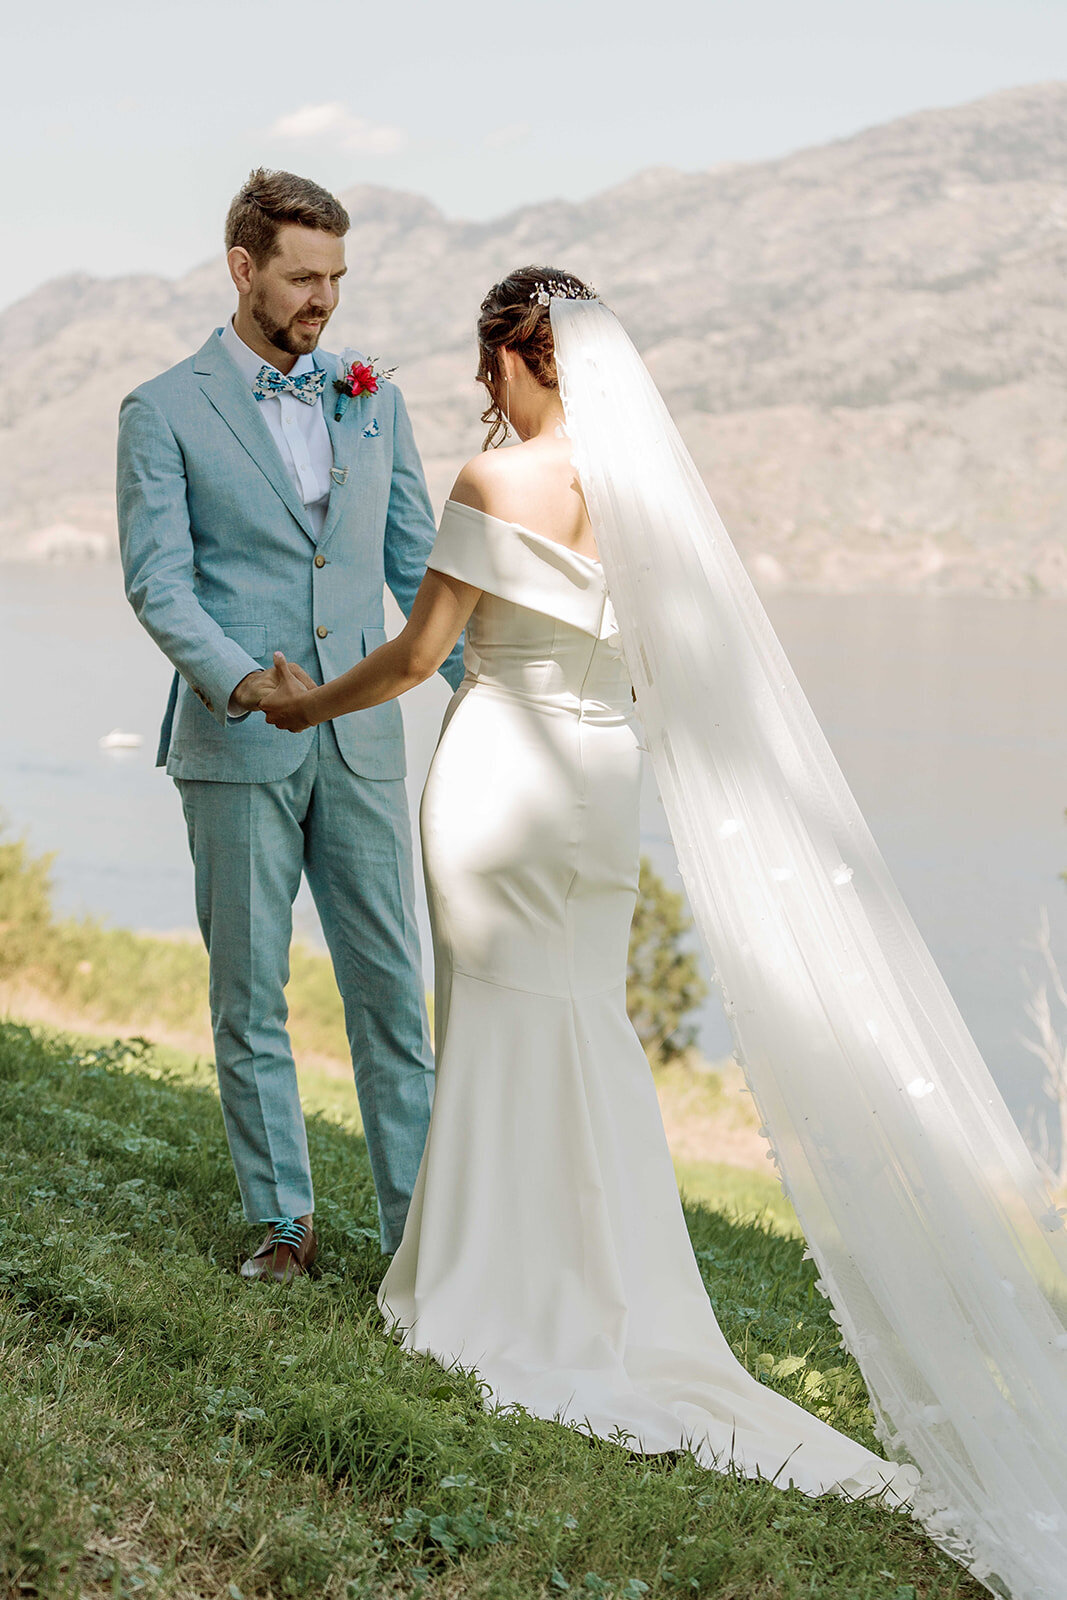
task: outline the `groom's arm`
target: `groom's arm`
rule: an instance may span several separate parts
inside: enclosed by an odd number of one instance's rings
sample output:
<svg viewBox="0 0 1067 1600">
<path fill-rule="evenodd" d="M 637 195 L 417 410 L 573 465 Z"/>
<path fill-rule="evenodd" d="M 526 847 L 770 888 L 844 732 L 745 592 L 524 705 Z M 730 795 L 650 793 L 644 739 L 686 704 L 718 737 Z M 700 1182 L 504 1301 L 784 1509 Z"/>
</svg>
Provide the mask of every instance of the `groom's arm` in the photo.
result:
<svg viewBox="0 0 1067 1600">
<path fill-rule="evenodd" d="M 151 400 L 136 391 L 125 399 L 120 410 L 117 485 L 119 534 L 127 597 L 143 626 L 214 717 L 225 726 L 232 693 L 244 679 L 263 672 L 258 662 L 228 636 L 201 606 L 194 592 L 194 550 L 188 511 L 186 478 L 182 453 L 163 414 Z"/>
<path fill-rule="evenodd" d="M 384 543 L 385 571 L 388 587 L 406 617 L 410 617 L 413 604 L 426 570 L 426 563 L 437 534 L 422 467 L 406 407 L 400 391 L 396 388 L 392 475 Z M 439 669 L 451 688 L 456 688 L 464 676 L 462 637 Z"/>
</svg>

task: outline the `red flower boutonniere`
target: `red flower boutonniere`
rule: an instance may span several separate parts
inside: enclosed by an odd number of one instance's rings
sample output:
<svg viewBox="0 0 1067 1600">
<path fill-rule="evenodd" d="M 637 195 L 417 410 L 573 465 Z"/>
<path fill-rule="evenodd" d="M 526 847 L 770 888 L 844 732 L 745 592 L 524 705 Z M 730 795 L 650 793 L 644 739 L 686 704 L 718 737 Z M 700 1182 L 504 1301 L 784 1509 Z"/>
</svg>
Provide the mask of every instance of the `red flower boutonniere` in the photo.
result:
<svg viewBox="0 0 1067 1600">
<path fill-rule="evenodd" d="M 337 374 L 333 386 L 338 396 L 335 407 L 335 420 L 340 421 L 351 399 L 365 393 L 373 394 L 377 393 L 381 382 L 390 379 L 396 371 L 396 367 L 385 369 L 377 367 L 374 358 L 369 362 L 364 362 L 357 352 L 346 348 L 338 360 Z"/>
</svg>

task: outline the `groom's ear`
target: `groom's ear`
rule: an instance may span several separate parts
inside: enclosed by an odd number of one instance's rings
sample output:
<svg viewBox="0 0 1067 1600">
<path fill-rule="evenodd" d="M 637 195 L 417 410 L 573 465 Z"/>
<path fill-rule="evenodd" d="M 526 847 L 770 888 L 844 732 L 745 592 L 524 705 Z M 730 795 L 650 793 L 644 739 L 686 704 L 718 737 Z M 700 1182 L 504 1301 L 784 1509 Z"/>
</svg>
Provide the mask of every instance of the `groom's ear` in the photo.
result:
<svg viewBox="0 0 1067 1600">
<path fill-rule="evenodd" d="M 252 275 L 254 265 L 250 253 L 242 246 L 233 246 L 227 254 L 227 263 L 232 280 L 240 295 L 250 292 Z"/>
</svg>

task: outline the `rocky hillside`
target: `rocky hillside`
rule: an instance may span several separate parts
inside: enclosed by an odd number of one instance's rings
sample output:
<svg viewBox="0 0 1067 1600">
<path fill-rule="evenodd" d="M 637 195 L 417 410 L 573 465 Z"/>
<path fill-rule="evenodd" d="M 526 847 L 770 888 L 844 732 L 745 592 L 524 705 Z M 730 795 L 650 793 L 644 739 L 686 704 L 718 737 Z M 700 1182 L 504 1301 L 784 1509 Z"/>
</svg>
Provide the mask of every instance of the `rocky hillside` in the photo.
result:
<svg viewBox="0 0 1067 1600">
<path fill-rule="evenodd" d="M 471 328 L 483 289 L 510 267 L 535 259 L 587 275 L 623 317 L 662 387 L 748 565 L 761 583 L 844 589 L 870 586 L 1067 595 L 1067 84 L 1008 91 L 965 106 L 921 113 L 772 162 L 730 165 L 699 173 L 653 169 L 586 202 L 531 205 L 488 223 L 455 222 L 418 197 L 364 186 L 345 194 L 353 219 L 345 300 L 327 335 L 332 348 L 349 342 L 399 365 L 436 498 L 443 497 L 457 463 L 480 443 Z M 184 357 L 227 312 L 233 296 L 221 257 L 179 279 L 67 277 L 47 284 L 0 316 L 0 353 L 7 379 L 0 394 L 0 559 L 108 553 L 114 548 L 113 445 L 118 399 L 139 380 Z"/>
</svg>

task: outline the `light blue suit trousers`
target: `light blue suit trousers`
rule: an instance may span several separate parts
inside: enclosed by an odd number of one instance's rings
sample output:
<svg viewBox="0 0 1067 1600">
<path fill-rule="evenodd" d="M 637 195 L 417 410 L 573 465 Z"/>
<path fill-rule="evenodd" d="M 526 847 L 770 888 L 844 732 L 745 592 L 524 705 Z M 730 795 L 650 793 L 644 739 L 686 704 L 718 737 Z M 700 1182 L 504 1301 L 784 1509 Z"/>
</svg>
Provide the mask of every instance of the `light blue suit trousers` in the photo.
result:
<svg viewBox="0 0 1067 1600">
<path fill-rule="evenodd" d="M 333 453 L 332 488 L 321 532 L 311 522 L 247 384 L 215 333 L 194 356 L 135 390 L 122 404 L 118 456 L 119 530 L 127 594 L 141 622 L 176 668 L 157 758 L 179 785 L 194 860 L 198 919 L 210 954 L 211 1010 L 224 1119 L 248 1220 L 311 1213 L 314 1203 L 304 1124 L 285 1019 L 292 908 L 302 871 L 307 874 L 328 942 L 344 1007 L 366 1139 L 379 1200 L 382 1246 L 389 1252 L 399 1242 L 428 1127 L 432 1077 L 414 907 L 402 722 L 395 702 L 348 715 L 295 736 L 270 727 L 260 713 L 229 720 L 226 708 L 235 685 L 281 649 L 320 682 L 336 675 L 384 641 L 383 588 L 409 613 L 436 530 L 402 396 L 392 383 L 356 398 L 338 418 L 329 383 L 322 401 Z M 441 671 L 454 687 L 464 675 L 459 645 Z M 333 357 L 315 357 L 332 373 Z"/>
<path fill-rule="evenodd" d="M 410 828 L 403 780 L 367 780 L 353 773 L 341 757 L 330 723 L 315 728 L 312 747 L 294 773 L 274 783 L 234 784 L 178 779 L 195 868 L 197 918 L 210 956 L 210 1002 L 223 1114 L 248 1219 L 312 1213 L 314 1201 L 305 1130 L 286 1025 L 292 904 L 305 871 L 326 937 L 343 1002 L 356 1083 L 379 1204 L 383 1250 L 398 1245 L 426 1137 L 433 1085 L 415 917 Z"/>
</svg>

